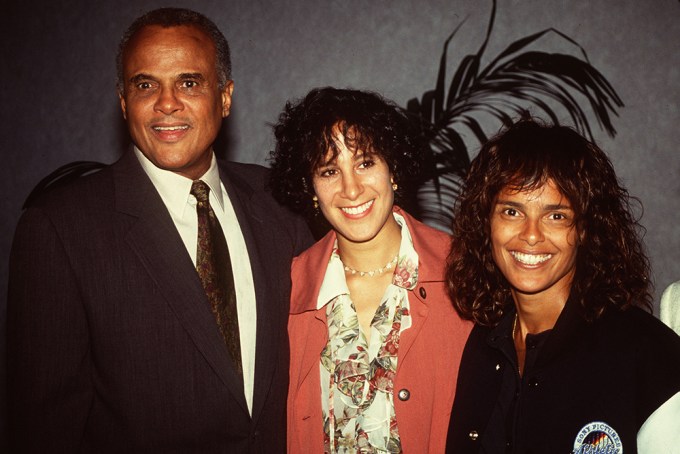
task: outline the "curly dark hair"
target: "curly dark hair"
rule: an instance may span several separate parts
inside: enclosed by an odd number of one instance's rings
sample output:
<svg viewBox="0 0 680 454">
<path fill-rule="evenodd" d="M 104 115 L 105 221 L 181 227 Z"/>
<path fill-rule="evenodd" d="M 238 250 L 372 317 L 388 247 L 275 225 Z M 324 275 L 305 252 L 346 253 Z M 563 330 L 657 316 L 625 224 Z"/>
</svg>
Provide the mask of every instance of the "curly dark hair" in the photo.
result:
<svg viewBox="0 0 680 454">
<path fill-rule="evenodd" d="M 277 144 L 269 156 L 272 171 L 270 185 L 273 193 L 279 202 L 311 218 L 314 213 L 312 198 L 314 194 L 312 182 L 313 171 L 326 162 L 329 149 L 336 156 L 339 151 L 335 145 L 333 130 L 337 126 L 345 138 L 345 146 L 354 152 L 361 150 L 367 155 L 375 154 L 385 161 L 399 187 L 395 197 L 412 195 L 411 190 L 418 182 L 423 157 L 428 153 L 427 126 L 417 117 L 412 116 L 392 102 L 374 92 L 326 87 L 313 89 L 303 99 L 287 103 L 273 128 Z"/>
<path fill-rule="evenodd" d="M 455 210 L 452 250 L 447 262 L 447 281 L 449 294 L 461 316 L 486 326 L 495 326 L 506 310 L 514 305 L 509 284 L 493 261 L 490 240 L 490 218 L 498 192 L 507 186 L 519 190 L 533 190 L 542 186 L 550 179 L 570 202 L 575 213 L 575 224 L 579 239 L 576 262 L 576 270 L 569 296 L 576 302 L 584 319 L 592 322 L 610 308 L 624 309 L 636 305 L 651 309 L 650 267 L 641 240 L 644 230 L 633 213 L 632 200 L 641 206 L 620 184 L 610 161 L 601 149 L 569 127 L 545 125 L 531 118 L 523 118 L 486 143 L 473 161 Z"/>
<path fill-rule="evenodd" d="M 216 59 L 219 88 L 223 89 L 227 81 L 231 79 L 231 67 L 230 50 L 227 40 L 219 29 L 212 21 L 202 14 L 188 9 L 178 8 L 160 8 L 148 12 L 136 19 L 125 32 L 120 41 L 116 58 L 117 79 L 116 83 L 118 91 L 121 95 L 124 89 L 123 58 L 129 44 L 135 34 L 145 27 L 150 26 L 159 26 L 165 28 L 184 26 L 193 26 L 200 30 L 213 40 L 216 50 Z"/>
</svg>

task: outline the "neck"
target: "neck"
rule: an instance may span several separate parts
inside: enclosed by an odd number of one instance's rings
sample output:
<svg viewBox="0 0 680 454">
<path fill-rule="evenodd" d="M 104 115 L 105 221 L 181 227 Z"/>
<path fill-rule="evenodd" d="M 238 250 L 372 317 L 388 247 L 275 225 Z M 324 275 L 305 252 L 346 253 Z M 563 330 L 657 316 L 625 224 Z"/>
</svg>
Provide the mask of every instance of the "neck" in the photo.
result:
<svg viewBox="0 0 680 454">
<path fill-rule="evenodd" d="M 570 293 L 571 287 L 571 279 L 565 279 L 564 281 L 545 291 L 533 294 L 522 293 L 514 289 L 512 290 L 512 294 L 518 316 L 517 331 L 522 333 L 521 339 L 523 340 L 528 333 L 535 334 L 553 328 L 566 303 Z"/>
<path fill-rule="evenodd" d="M 393 259 L 398 254 L 401 240 L 401 229 L 393 216 L 390 216 L 386 224 L 375 238 L 365 242 L 353 242 L 339 235 L 338 236 L 338 246 L 340 258 L 344 264 L 356 270 L 365 271 L 373 270 L 382 267 Z"/>
<path fill-rule="evenodd" d="M 545 300 L 541 303 L 531 303 L 515 301 L 517 312 L 517 338 L 523 342 L 527 334 L 536 334 L 553 328 L 566 303 L 566 299 L 555 304 L 548 304 Z"/>
</svg>

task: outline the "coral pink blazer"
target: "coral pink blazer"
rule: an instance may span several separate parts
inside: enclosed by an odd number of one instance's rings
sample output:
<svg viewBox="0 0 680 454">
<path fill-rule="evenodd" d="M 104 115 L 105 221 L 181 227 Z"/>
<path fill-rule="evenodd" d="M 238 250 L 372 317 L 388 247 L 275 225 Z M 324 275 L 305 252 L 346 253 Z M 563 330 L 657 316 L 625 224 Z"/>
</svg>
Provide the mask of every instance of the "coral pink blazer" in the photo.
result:
<svg viewBox="0 0 680 454">
<path fill-rule="evenodd" d="M 401 335 L 396 376 L 394 386 L 394 401 L 397 423 L 404 454 L 431 453 L 443 453 L 455 391 L 460 358 L 472 324 L 459 318 L 446 294 L 444 280 L 444 268 L 450 245 L 450 236 L 423 224 L 395 206 L 395 211 L 404 216 L 419 257 L 419 273 L 417 286 L 408 293 L 413 325 Z M 335 240 L 336 234 L 332 231 L 292 262 L 292 288 L 289 327 L 291 357 L 288 403 L 288 453 L 323 453 L 323 435 L 319 364 L 321 352 L 328 339 L 325 309 L 316 310 L 318 295 Z"/>
</svg>

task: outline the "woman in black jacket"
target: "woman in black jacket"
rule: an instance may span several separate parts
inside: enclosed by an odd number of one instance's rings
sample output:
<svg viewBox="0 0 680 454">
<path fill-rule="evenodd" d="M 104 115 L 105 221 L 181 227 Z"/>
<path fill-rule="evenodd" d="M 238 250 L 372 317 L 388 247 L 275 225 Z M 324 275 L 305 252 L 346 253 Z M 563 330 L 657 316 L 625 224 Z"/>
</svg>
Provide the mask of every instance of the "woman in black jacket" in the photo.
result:
<svg viewBox="0 0 680 454">
<path fill-rule="evenodd" d="M 476 322 L 463 355 L 447 443 L 447 453 L 664 453 L 680 451 L 680 338 L 649 313 L 651 306 L 649 262 L 643 250 L 640 225 L 633 214 L 628 193 L 619 183 L 608 157 L 596 146 L 568 127 L 545 126 L 532 119 L 522 119 L 486 144 L 473 162 L 456 209 L 453 248 L 449 258 L 447 276 L 450 294 L 460 315 Z"/>
</svg>

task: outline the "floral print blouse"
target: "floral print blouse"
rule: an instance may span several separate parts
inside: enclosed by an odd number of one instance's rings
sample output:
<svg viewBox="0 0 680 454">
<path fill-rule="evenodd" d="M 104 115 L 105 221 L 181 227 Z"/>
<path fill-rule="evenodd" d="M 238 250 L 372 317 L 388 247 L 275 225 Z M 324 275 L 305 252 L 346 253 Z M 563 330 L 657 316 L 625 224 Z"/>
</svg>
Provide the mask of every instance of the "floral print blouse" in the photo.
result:
<svg viewBox="0 0 680 454">
<path fill-rule="evenodd" d="M 321 396 L 324 433 L 324 452 L 333 454 L 366 453 L 401 453 L 401 446 L 393 399 L 393 385 L 397 367 L 400 334 L 411 326 L 411 318 L 409 310 L 408 291 L 416 287 L 418 272 L 418 255 L 414 249 L 410 233 L 402 216 L 392 213 L 401 227 L 401 244 L 392 282 L 387 288 L 371 324 L 370 343 L 360 330 L 356 311 L 350 297 L 336 243 L 329 261 L 317 304 L 319 309 L 325 306 L 327 315 L 328 341 L 320 356 Z"/>
</svg>

